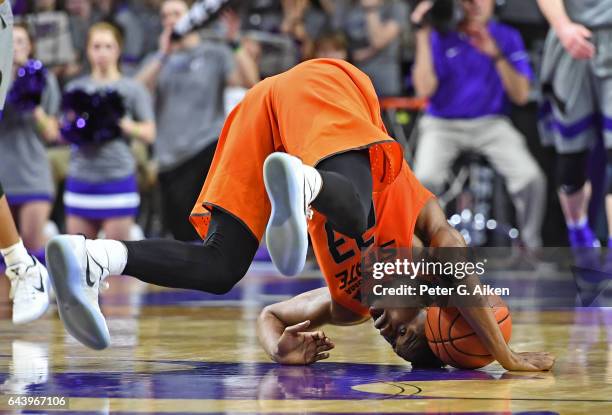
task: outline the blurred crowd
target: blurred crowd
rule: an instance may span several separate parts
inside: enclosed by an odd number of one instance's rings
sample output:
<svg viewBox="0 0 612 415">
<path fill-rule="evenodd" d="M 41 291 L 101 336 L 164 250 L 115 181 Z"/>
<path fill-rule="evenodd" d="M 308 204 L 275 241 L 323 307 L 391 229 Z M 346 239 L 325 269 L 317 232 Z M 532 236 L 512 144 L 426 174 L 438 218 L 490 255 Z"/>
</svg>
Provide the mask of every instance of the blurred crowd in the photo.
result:
<svg viewBox="0 0 612 415">
<path fill-rule="evenodd" d="M 187 218 L 207 173 L 224 119 L 250 87 L 263 78 L 280 73 L 305 60 L 315 58 L 347 59 L 369 75 L 381 100 L 393 97 L 424 97 L 430 102 L 426 109 L 416 104 L 391 106 L 386 121 L 390 131 L 402 130 L 416 175 L 433 191 L 440 195 L 456 173 L 453 164 L 461 153 L 481 153 L 503 180 L 515 216 L 510 220 L 526 246 L 541 246 L 544 215 L 560 208 L 545 197 L 556 199 L 554 166 L 543 155 L 536 125 L 541 98 L 538 75 L 548 23 L 533 1 L 459 0 L 472 24 L 450 36 L 426 21 L 432 3 L 407 0 L 261 0 L 234 2 L 209 25 L 176 41 L 171 39 L 172 28 L 192 4 L 186 0 L 11 0 L 15 17 L 15 69 L 39 59 L 47 70 L 46 86 L 39 102 L 28 110 L 9 105 L 0 126 L 0 176 L 27 247 L 39 251 L 51 231 L 47 219 L 51 217 L 61 231 L 121 239 L 168 235 L 183 240 L 198 239 Z M 114 134 L 122 140 L 74 145 L 67 144 L 66 107 L 61 98 L 76 90 L 100 93 L 110 86 L 122 96 L 124 109 Z M 568 226 L 580 225 L 584 215 L 577 213 Z M 545 226 L 563 228 L 563 222 Z M 548 243 L 567 243 L 562 238 Z"/>
</svg>

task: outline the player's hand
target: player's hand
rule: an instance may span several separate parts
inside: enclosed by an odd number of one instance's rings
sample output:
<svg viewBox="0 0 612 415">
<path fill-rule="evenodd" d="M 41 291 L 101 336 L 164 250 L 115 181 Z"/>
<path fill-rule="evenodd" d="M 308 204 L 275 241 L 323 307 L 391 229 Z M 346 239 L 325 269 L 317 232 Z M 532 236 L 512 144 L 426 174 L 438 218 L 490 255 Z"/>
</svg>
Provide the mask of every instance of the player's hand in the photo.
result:
<svg viewBox="0 0 612 415">
<path fill-rule="evenodd" d="M 504 368 L 510 371 L 547 371 L 551 369 L 556 358 L 551 354 L 546 352 L 524 352 L 518 353 L 513 351 L 508 363 L 501 363 Z"/>
<path fill-rule="evenodd" d="M 329 355 L 328 351 L 335 347 L 332 341 L 321 330 L 310 332 L 305 331 L 310 325 L 310 321 L 303 322 L 286 328 L 278 341 L 277 350 L 273 359 L 279 363 L 291 365 L 308 365 L 320 360 L 327 359 Z"/>
<path fill-rule="evenodd" d="M 571 22 L 555 29 L 556 33 L 567 52 L 575 59 L 591 59 L 595 53 L 595 46 L 590 41 L 592 34 L 592 32 L 584 26 L 576 23 Z"/>
</svg>

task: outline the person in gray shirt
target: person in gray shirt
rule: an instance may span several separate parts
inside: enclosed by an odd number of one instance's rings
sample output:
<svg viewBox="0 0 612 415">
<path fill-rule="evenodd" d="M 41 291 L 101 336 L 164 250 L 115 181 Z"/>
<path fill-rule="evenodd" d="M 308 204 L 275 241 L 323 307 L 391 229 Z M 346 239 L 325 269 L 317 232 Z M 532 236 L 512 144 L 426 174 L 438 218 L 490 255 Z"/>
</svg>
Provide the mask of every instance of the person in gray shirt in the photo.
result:
<svg viewBox="0 0 612 415">
<path fill-rule="evenodd" d="M 397 0 L 351 0 L 340 4 L 336 8 L 340 27 L 347 35 L 351 60 L 356 66 L 367 74 L 371 79 L 379 97 L 399 96 L 402 92 L 402 83 L 400 53 L 400 37 L 402 29 L 408 22 L 408 10 L 406 4 Z"/>
<path fill-rule="evenodd" d="M 32 253 L 42 253 L 46 242 L 43 231 L 51 212 L 54 189 L 50 168 L 44 141 L 51 142 L 57 140 L 59 134 L 57 120 L 60 101 L 60 90 L 56 79 L 50 72 L 46 74 L 46 83 L 39 102 L 26 103 L 7 102 L 4 117 L 0 122 L 0 178 L 12 210 L 15 215 L 25 245 Z M 32 38 L 24 25 L 16 24 L 13 29 L 13 40 L 14 59 L 13 72 L 27 64 L 33 55 L 34 46 Z"/>
<path fill-rule="evenodd" d="M 589 204 L 591 189 L 587 174 L 589 152 L 601 136 L 608 155 L 608 166 L 612 166 L 612 0 L 538 0 L 539 6 L 552 26 L 546 41 L 540 77 L 546 102 L 540 127 L 541 134 L 546 144 L 554 144 L 557 154 L 559 199 L 565 216 L 571 247 L 598 247 L 600 243 L 589 226 L 587 211 Z M 608 218 L 608 246 L 612 248 L 612 185 L 608 185 L 605 204 Z"/>
<path fill-rule="evenodd" d="M 224 90 L 227 85 L 252 86 L 259 80 L 256 63 L 244 47 L 234 54 L 226 44 L 201 40 L 199 34 L 192 32 L 173 44 L 170 40 L 170 34 L 177 21 L 188 12 L 188 4 L 183 0 L 164 0 L 160 11 L 164 31 L 160 39 L 159 51 L 145 62 L 137 78 L 147 86 L 154 95 L 156 119 L 158 131 L 155 147 L 155 153 L 159 168 L 159 179 L 162 195 L 162 211 L 164 226 L 177 240 L 190 241 L 199 239 L 188 219 L 190 213 L 205 179 L 214 155 L 217 140 L 225 119 L 224 104 Z"/>
<path fill-rule="evenodd" d="M 119 29 L 107 23 L 98 23 L 91 27 L 88 35 L 87 54 L 92 70 L 90 74 L 69 83 L 66 87 L 66 92 L 78 90 L 91 94 L 101 90 L 115 90 L 121 95 L 126 111 L 126 115 L 119 124 L 122 136 L 100 143 L 86 143 L 74 146 L 72 150 L 64 198 L 67 216 L 66 224 L 68 233 L 75 234 L 83 234 L 94 238 L 101 229 L 108 238 L 129 239 L 129 233 L 134 221 L 140 201 L 135 174 L 135 161 L 129 143 L 130 139 L 136 139 L 149 144 L 153 143 L 156 134 L 152 101 L 148 92 L 138 81 L 123 76 L 118 69 L 122 41 Z"/>
</svg>

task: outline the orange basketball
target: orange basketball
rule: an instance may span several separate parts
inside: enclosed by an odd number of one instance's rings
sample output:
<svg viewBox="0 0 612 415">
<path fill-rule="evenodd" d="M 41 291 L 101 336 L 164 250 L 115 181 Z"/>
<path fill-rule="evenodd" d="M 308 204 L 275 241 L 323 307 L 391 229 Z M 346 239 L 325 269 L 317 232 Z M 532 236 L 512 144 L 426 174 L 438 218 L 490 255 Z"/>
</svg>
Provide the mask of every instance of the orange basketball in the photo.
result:
<svg viewBox="0 0 612 415">
<path fill-rule="evenodd" d="M 494 359 L 481 342 L 477 335 L 456 308 L 430 307 L 427 312 L 427 319 L 425 330 L 429 346 L 437 357 L 445 363 L 457 368 L 470 369 L 479 368 L 491 363 Z M 512 323 L 510 313 L 506 305 L 500 297 L 493 296 L 489 298 L 489 303 L 493 309 L 497 321 L 507 344 L 510 340 L 512 329 Z"/>
</svg>

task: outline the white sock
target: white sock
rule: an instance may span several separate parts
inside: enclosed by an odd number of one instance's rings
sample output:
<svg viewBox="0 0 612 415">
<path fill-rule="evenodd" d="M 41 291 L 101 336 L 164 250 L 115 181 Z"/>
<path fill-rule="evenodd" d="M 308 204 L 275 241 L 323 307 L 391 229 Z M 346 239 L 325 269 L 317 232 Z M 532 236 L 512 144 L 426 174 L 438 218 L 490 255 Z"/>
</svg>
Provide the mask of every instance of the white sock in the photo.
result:
<svg viewBox="0 0 612 415">
<path fill-rule="evenodd" d="M 127 263 L 127 249 L 125 245 L 119 241 L 98 239 L 100 240 L 86 240 L 86 247 L 88 252 L 98 261 L 107 266 L 111 275 L 122 275 Z"/>
<path fill-rule="evenodd" d="M 18 243 L 3 249 L 0 249 L 0 252 L 4 258 L 5 263 L 7 267 L 13 266 L 13 265 L 21 263 L 31 264 L 32 260 L 25 247 L 21 238 Z"/>
<path fill-rule="evenodd" d="M 303 165 L 303 170 L 306 180 L 310 195 L 309 200 L 306 200 L 306 205 L 310 205 L 316 198 L 320 192 L 322 188 L 322 178 L 319 172 L 314 168 L 310 166 Z M 306 196 L 309 194 L 307 192 Z"/>
</svg>

